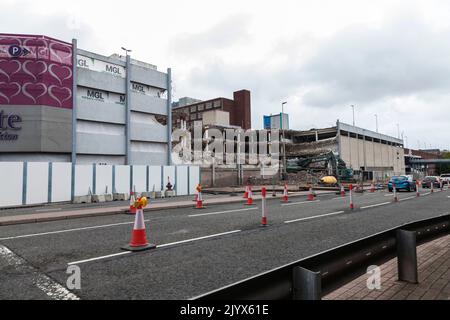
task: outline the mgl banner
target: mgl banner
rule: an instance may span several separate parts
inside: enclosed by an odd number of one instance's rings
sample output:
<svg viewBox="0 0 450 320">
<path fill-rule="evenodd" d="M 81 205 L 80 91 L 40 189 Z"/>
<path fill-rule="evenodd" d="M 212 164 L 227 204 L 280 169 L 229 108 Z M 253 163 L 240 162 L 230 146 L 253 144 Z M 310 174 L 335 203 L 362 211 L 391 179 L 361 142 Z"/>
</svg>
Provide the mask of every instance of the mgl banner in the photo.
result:
<svg viewBox="0 0 450 320">
<path fill-rule="evenodd" d="M 43 105 L 69 109 L 73 108 L 73 48 L 72 44 L 43 36 L 22 35 L 0 34 L 0 105 Z"/>
</svg>

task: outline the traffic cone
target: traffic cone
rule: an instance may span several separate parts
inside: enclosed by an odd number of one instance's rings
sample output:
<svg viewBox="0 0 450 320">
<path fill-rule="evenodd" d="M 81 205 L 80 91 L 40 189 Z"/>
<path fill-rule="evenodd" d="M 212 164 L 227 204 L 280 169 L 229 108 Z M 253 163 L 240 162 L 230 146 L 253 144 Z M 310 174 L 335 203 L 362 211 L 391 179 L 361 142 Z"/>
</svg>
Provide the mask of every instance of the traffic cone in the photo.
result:
<svg viewBox="0 0 450 320">
<path fill-rule="evenodd" d="M 434 184 L 432 180 L 430 184 L 431 185 L 430 189 L 431 188 L 430 192 L 433 193 L 434 193 Z"/>
<path fill-rule="evenodd" d="M 283 199 L 282 197 L 282 202 L 287 203 L 289 202 L 288 195 L 288 188 L 287 184 L 285 184 L 284 188 Z"/>
<path fill-rule="evenodd" d="M 375 192 L 375 187 L 373 182 L 372 181 L 370 192 L 373 193 Z"/>
<path fill-rule="evenodd" d="M 145 224 L 144 220 L 143 209 L 137 209 L 134 226 L 130 243 L 129 245 L 122 247 L 123 250 L 130 251 L 141 251 L 156 248 L 156 245 L 148 243 Z"/>
<path fill-rule="evenodd" d="M 243 197 L 244 199 L 248 199 L 249 190 L 249 186 L 247 185 L 245 189 L 245 192 Z"/>
<path fill-rule="evenodd" d="M 340 193 L 342 197 L 345 197 L 346 196 L 345 189 L 343 185 L 341 185 L 341 189 Z"/>
<path fill-rule="evenodd" d="M 261 225 L 262 227 L 266 227 L 267 225 L 266 206 L 266 200 L 267 192 L 266 187 L 263 187 L 262 190 L 262 221 Z"/>
<path fill-rule="evenodd" d="M 398 202 L 397 191 L 397 189 L 395 183 L 393 185 L 394 201 L 394 202 Z"/>
<path fill-rule="evenodd" d="M 312 188 L 311 186 L 309 189 L 308 197 L 307 200 L 310 201 L 314 201 L 315 199 Z"/>
<path fill-rule="evenodd" d="M 247 201 L 246 205 L 251 205 L 255 204 L 253 202 L 253 194 L 251 186 L 250 185 L 249 189 Z"/>
<path fill-rule="evenodd" d="M 351 183 L 349 186 L 349 191 L 350 205 L 350 209 L 352 210 L 354 209 L 353 196 L 353 186 Z"/>
<path fill-rule="evenodd" d="M 205 209 L 205 207 L 203 205 L 203 201 L 201 192 L 198 192 L 196 205 L 196 209 Z"/>
<path fill-rule="evenodd" d="M 136 214 L 137 210 L 135 206 L 135 204 L 136 200 L 134 191 L 131 191 L 130 194 L 130 206 L 129 213 L 132 214 Z"/>
<path fill-rule="evenodd" d="M 419 181 L 416 180 L 416 197 L 420 197 L 419 186 Z"/>
</svg>

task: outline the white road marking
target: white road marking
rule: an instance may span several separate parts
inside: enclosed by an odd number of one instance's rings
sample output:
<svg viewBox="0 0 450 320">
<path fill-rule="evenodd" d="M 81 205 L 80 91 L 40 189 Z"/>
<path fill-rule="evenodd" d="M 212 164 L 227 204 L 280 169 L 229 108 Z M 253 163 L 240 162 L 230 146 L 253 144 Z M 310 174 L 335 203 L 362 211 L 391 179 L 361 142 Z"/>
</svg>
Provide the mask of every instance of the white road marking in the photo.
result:
<svg viewBox="0 0 450 320">
<path fill-rule="evenodd" d="M 386 205 L 392 203 L 390 202 L 383 202 L 385 203 L 381 203 L 367 206 L 361 207 L 361 209 L 365 209 L 375 207 Z"/>
<path fill-rule="evenodd" d="M 404 201 L 414 199 L 418 197 L 416 196 L 411 196 L 409 197 L 400 199 L 399 201 Z"/>
<path fill-rule="evenodd" d="M 259 208 L 257 207 L 251 207 L 253 208 L 242 209 L 232 210 L 217 212 L 208 213 L 200 214 L 190 215 L 187 217 L 193 218 L 191 217 L 196 217 L 212 215 L 217 215 L 229 213 L 233 213 L 237 212 L 246 211 L 256 210 Z"/>
<path fill-rule="evenodd" d="M 213 238 L 225 235 L 227 235 L 241 232 L 241 230 L 235 230 L 233 231 L 227 232 L 201 237 L 190 239 L 180 241 L 161 245 L 157 245 L 156 249 L 157 248 L 162 248 L 176 245 L 186 243 Z M 133 252 L 128 251 L 127 252 L 123 252 L 94 258 L 83 260 L 73 262 L 69 262 L 68 265 L 78 265 L 89 262 L 101 260 L 113 257 L 121 256 L 126 255 L 131 253 Z"/>
<path fill-rule="evenodd" d="M 161 248 L 165 247 L 172 246 L 184 243 L 192 242 L 201 240 L 208 239 L 225 235 L 227 235 L 237 233 L 242 231 L 240 230 L 235 230 L 233 231 L 227 232 L 213 235 L 207 236 L 191 239 L 176 242 L 160 245 L 158 245 L 157 248 Z"/>
<path fill-rule="evenodd" d="M 282 204 L 282 206 L 287 206 L 298 205 L 302 204 L 315 203 L 322 201 L 320 200 L 313 200 L 315 201 L 310 201 L 296 202 L 292 203 Z"/>
<path fill-rule="evenodd" d="M 34 211 L 36 212 L 48 212 L 59 211 L 63 209 L 61 208 L 57 208 L 53 209 L 40 209 Z"/>
<path fill-rule="evenodd" d="M 323 217 L 331 216 L 341 214 L 345 212 L 343 211 L 338 211 L 340 212 L 335 212 L 326 214 L 309 217 L 293 220 L 283 222 L 286 224 L 288 224 L 290 223 L 303 221 L 315 219 Z"/>
<path fill-rule="evenodd" d="M 78 297 L 64 287 L 47 276 L 39 272 L 31 266 L 27 264 L 25 260 L 15 254 L 5 246 L 0 246 L 0 258 L 3 258 L 10 265 L 17 269 L 21 269 L 32 275 L 32 280 L 34 285 L 42 291 L 48 296 L 56 300 L 79 300 L 79 297 Z"/>
<path fill-rule="evenodd" d="M 118 226 L 125 225 L 130 225 L 135 223 L 133 222 L 123 222 L 125 223 L 120 223 L 104 225 L 95 226 L 78 228 L 62 230 L 49 232 L 40 233 L 23 235 L 0 238 L 0 241 L 24 238 L 40 236 L 49 235 L 55 234 L 72 232 L 79 231 L 96 229 L 103 228 Z M 145 220 L 145 222 L 149 222 L 151 220 Z"/>
<path fill-rule="evenodd" d="M 77 265 L 93 261 L 101 260 L 113 257 L 121 256 L 126 255 L 132 253 L 131 251 L 125 251 L 127 252 L 122 252 L 120 253 L 103 256 L 89 259 L 78 261 L 68 263 L 68 265 Z"/>
<path fill-rule="evenodd" d="M 332 198 L 332 200 L 345 199 L 347 198 L 347 196 L 343 197 L 342 196 L 340 197 Z"/>
<path fill-rule="evenodd" d="M 388 194 L 384 195 L 385 197 L 392 196 L 394 195 L 392 194 Z"/>
</svg>

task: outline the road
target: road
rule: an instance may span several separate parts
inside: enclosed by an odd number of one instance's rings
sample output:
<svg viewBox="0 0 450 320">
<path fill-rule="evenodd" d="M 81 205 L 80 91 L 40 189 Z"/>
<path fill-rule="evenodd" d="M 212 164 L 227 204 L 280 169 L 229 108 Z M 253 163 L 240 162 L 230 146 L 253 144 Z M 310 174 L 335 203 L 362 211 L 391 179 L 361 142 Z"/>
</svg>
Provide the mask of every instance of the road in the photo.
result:
<svg viewBox="0 0 450 320">
<path fill-rule="evenodd" d="M 134 217 L 126 215 L 96 217 L 0 227 L 0 299 L 187 299 L 336 246 L 412 221 L 440 215 L 450 211 L 450 191 L 436 192 L 423 191 L 418 199 L 414 193 L 399 192 L 399 203 L 394 203 L 392 194 L 380 192 L 354 195 L 355 210 L 349 210 L 349 199 L 328 194 L 318 197 L 318 201 L 309 202 L 304 198 L 293 198 L 291 203 L 283 204 L 278 200 L 269 200 L 267 206 L 269 227 L 261 228 L 261 204 L 258 200 L 253 208 L 240 203 L 212 206 L 204 210 L 188 209 L 175 209 L 145 213 L 148 240 L 158 245 L 157 249 L 138 253 L 123 252 L 120 248 L 130 240 Z M 65 287 L 68 276 L 66 272 L 69 265 L 77 265 L 81 270 L 81 290 L 68 291 Z"/>
</svg>

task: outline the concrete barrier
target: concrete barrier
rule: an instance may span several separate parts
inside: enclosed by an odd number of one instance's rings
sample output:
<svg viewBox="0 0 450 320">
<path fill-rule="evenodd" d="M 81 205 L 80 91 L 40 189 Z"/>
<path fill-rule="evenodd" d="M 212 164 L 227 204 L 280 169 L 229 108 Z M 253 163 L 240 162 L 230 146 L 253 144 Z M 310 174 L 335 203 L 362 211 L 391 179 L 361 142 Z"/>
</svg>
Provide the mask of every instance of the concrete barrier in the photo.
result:
<svg viewBox="0 0 450 320">
<path fill-rule="evenodd" d="M 125 193 L 114 193 L 113 196 L 113 201 L 125 201 L 129 200 L 129 194 Z"/>
<path fill-rule="evenodd" d="M 165 197 L 171 198 L 169 197 L 175 197 L 176 194 L 174 190 L 169 191 L 168 189 L 166 192 L 165 190 Z"/>
<path fill-rule="evenodd" d="M 92 202 L 95 203 L 102 203 L 106 202 L 106 200 L 105 195 L 92 195 Z"/>
<path fill-rule="evenodd" d="M 74 204 L 91 203 L 92 201 L 91 196 L 89 195 L 85 195 L 87 196 L 75 196 L 73 202 Z"/>
<path fill-rule="evenodd" d="M 112 202 L 113 200 L 113 195 L 111 194 L 107 194 L 103 195 L 105 196 L 105 201 L 108 202 Z"/>
</svg>

